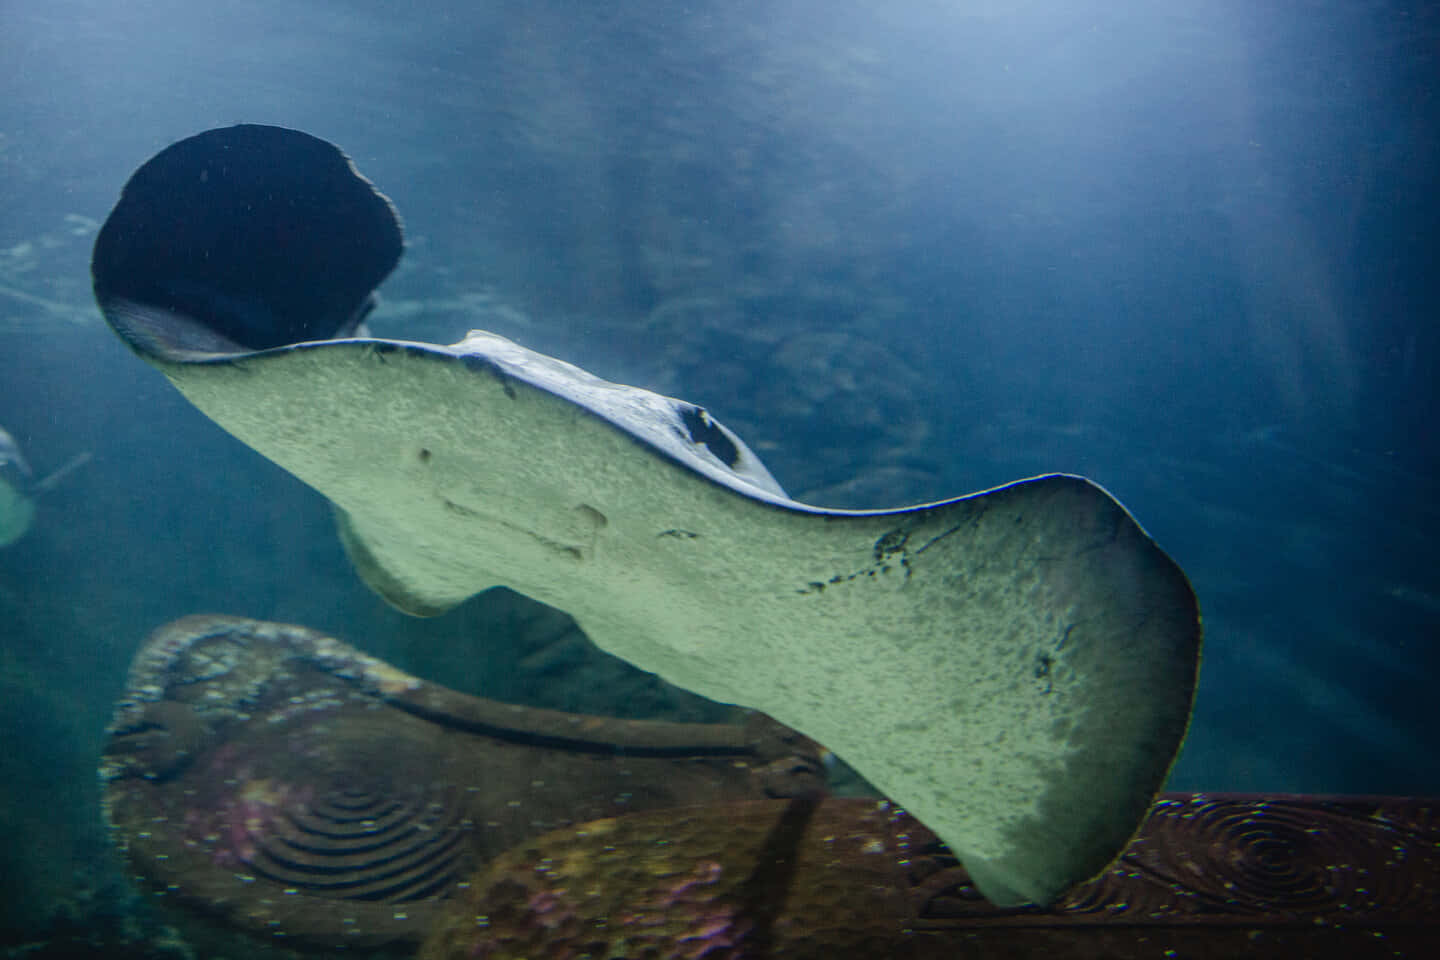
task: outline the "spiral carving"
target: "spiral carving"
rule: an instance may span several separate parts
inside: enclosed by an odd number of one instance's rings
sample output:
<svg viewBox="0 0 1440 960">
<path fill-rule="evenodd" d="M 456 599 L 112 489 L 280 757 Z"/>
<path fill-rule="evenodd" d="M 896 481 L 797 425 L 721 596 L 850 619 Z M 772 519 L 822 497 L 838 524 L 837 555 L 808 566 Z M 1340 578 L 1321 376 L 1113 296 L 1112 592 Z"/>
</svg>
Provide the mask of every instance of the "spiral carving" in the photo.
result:
<svg viewBox="0 0 1440 960">
<path fill-rule="evenodd" d="M 1173 794 L 1158 800 L 1131 846 L 1102 875 L 1075 888 L 1052 909 L 997 909 L 978 897 L 963 870 L 947 863 L 942 851 L 924 850 L 910 869 L 918 877 L 911 894 L 918 916 L 932 921 L 956 920 L 1001 925 L 1095 924 L 1117 922 L 1149 924 L 1358 923 L 1400 916 L 1426 916 L 1440 910 L 1440 838 L 1433 805 L 1402 798 L 1327 797 Z"/>
<path fill-rule="evenodd" d="M 1183 886 L 1194 911 L 1284 914 L 1299 917 L 1342 912 L 1352 917 L 1381 910 L 1403 910 L 1417 906 L 1426 893 L 1403 864 L 1426 869 L 1422 861 L 1435 859 L 1410 829 L 1390 821 L 1381 809 L 1368 809 L 1363 802 L 1297 802 L 1288 798 L 1214 797 L 1201 794 L 1185 800 L 1162 801 L 1153 810 L 1140 839 L 1128 851 L 1125 860 L 1170 885 Z"/>
<path fill-rule="evenodd" d="M 478 864 L 547 830 L 621 813 L 786 794 L 809 795 L 822 778 L 817 747 L 765 717 L 743 725 L 678 724 L 584 716 L 529 708 L 468 696 L 421 680 L 330 637 L 296 626 L 204 614 L 164 626 L 138 651 L 101 760 L 104 812 L 138 879 L 164 899 L 195 906 L 254 933 L 285 942 L 357 949 L 418 942 L 443 902 L 464 888 Z"/>
<path fill-rule="evenodd" d="M 285 944 L 413 949 L 457 900 L 464 908 L 447 925 L 461 956 L 473 956 L 477 941 L 518 944 L 516 956 L 557 955 L 573 933 L 577 955 L 590 950 L 601 919 L 630 939 L 667 936 L 676 957 L 755 948 L 755 956 L 947 958 L 968 951 L 1059 956 L 1076 943 L 1142 946 L 1145 955 L 1250 956 L 1264 943 L 1273 957 L 1320 955 L 1315 944 L 1345 935 L 1353 947 L 1383 946 L 1387 956 L 1435 937 L 1440 909 L 1440 799 L 1170 794 L 1156 802 L 1135 840 L 1108 869 L 1051 907 L 995 908 L 980 896 L 959 860 L 924 826 L 885 801 L 824 798 L 813 788 L 819 763 L 796 734 L 771 725 L 717 728 L 611 720 L 532 710 L 446 691 L 304 628 L 206 615 L 163 627 L 137 655 L 101 761 L 106 815 L 136 874 L 160 899 L 203 907 L 208 915 Z M 562 859 L 586 879 L 555 883 Z M 1086 941 L 1068 939 L 1080 927 L 1106 927 Z M 778 785 L 792 800 L 770 800 Z"/>
<path fill-rule="evenodd" d="M 284 887 L 327 898 L 401 903 L 438 896 L 463 877 L 467 863 L 463 811 L 452 790 L 428 798 L 414 791 L 398 797 L 372 788 L 348 787 L 335 790 L 314 801 L 283 812 L 275 821 L 268 833 L 256 843 L 249 867 L 254 873 Z"/>
</svg>

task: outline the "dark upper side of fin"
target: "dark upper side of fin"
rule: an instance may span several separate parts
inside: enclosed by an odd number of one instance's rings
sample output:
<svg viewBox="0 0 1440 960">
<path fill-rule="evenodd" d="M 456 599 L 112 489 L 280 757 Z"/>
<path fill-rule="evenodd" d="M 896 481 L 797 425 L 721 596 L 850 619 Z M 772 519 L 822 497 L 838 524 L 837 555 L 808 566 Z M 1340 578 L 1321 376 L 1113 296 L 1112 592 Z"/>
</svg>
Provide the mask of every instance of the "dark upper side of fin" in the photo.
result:
<svg viewBox="0 0 1440 960">
<path fill-rule="evenodd" d="M 304 133 L 280 127 L 247 124 L 207 131 L 167 147 L 135 172 L 98 235 L 91 263 L 96 299 L 116 330 L 140 352 L 165 354 L 167 347 L 221 344 L 252 351 L 352 334 L 372 304 L 371 292 L 394 269 L 402 250 L 401 226 L 392 206 L 334 145 Z"/>
</svg>

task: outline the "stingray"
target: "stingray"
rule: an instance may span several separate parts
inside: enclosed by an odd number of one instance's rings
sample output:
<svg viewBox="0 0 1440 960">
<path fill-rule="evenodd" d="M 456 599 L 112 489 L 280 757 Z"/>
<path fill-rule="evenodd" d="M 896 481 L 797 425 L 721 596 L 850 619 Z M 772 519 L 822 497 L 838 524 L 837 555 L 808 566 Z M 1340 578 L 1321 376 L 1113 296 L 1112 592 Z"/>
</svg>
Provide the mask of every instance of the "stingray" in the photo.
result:
<svg viewBox="0 0 1440 960">
<path fill-rule="evenodd" d="M 37 481 L 31 467 L 11 434 L 0 427 L 0 547 L 8 546 L 23 537 L 32 524 L 36 509 L 36 498 L 51 489 L 78 467 L 89 461 L 91 453 L 83 452 L 72 457 L 61 466 Z"/>
<path fill-rule="evenodd" d="M 0 547 L 7 546 L 21 538 L 29 528 L 33 519 L 35 508 L 33 499 L 25 492 L 33 473 L 13 437 L 4 429 L 0 427 Z M 6 476 L 6 469 L 12 467 L 16 478 L 15 482 Z"/>
<path fill-rule="evenodd" d="M 12 464 L 19 473 L 27 479 L 33 477 L 33 471 L 25 458 L 13 436 L 3 428 L 0 428 L 0 470 Z"/>
<path fill-rule="evenodd" d="M 17 541 L 28 531 L 32 523 L 35 511 L 34 500 L 4 476 L 0 474 L 0 547 L 8 546 Z"/>
<path fill-rule="evenodd" d="M 999 904 L 1046 903 L 1104 868 L 1131 837 L 1165 778 L 1186 732 L 1197 679 L 1201 633 L 1197 601 L 1183 573 L 1109 493 L 1082 477 L 1052 474 L 941 502 L 883 510 L 834 510 L 792 501 L 750 448 L 702 407 L 612 382 L 483 330 L 449 346 L 355 335 L 403 248 L 395 210 L 336 146 L 295 130 L 245 124 L 203 133 L 169 146 L 135 172 L 97 237 L 92 264 L 95 298 L 113 329 L 211 419 L 330 499 L 349 558 L 368 585 L 404 612 L 433 616 L 500 584 L 569 612 L 600 647 L 696 693 L 760 710 L 826 745 L 947 841 L 986 897 Z"/>
</svg>

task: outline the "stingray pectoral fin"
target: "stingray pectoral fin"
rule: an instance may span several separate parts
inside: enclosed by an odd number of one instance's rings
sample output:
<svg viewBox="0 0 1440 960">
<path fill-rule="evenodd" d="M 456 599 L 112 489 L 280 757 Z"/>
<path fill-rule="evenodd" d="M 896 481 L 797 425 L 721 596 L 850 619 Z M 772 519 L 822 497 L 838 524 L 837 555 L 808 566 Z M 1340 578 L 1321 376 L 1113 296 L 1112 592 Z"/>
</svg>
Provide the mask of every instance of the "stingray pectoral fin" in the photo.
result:
<svg viewBox="0 0 1440 960">
<path fill-rule="evenodd" d="M 403 582 L 392 576 L 386 567 L 376 559 L 364 537 L 358 534 L 348 513 L 337 507 L 334 511 L 337 533 L 348 558 L 363 582 L 388 603 L 404 613 L 418 617 L 429 617 L 443 614 L 453 606 L 449 601 L 436 605 L 427 600 L 423 594 L 410 591 Z"/>
<path fill-rule="evenodd" d="M 1132 835 L 1176 755 L 1188 722 L 1198 667 L 1200 628 L 1195 598 L 1182 572 L 1102 488 L 1075 476 L 1042 477 L 947 502 L 892 511 L 850 513 L 810 508 L 724 472 L 682 426 L 688 414 L 667 420 L 661 398 L 595 380 L 570 390 L 520 354 L 379 341 L 312 343 L 205 364 L 154 361 L 192 401 L 229 431 L 329 497 L 344 513 L 344 536 L 367 581 L 403 608 L 420 613 L 442 612 L 482 589 L 502 584 L 570 612 L 600 646 L 697 693 L 757 708 L 825 743 L 945 839 L 996 903 L 1047 902 L 1103 868 Z"/>
<path fill-rule="evenodd" d="M 203 132 L 170 145 L 135 171 L 97 236 L 91 264 L 95 296 L 112 327 L 140 355 L 195 360 L 310 341 L 354 336 L 373 305 L 372 291 L 395 267 L 402 251 L 402 231 L 393 207 L 333 144 L 295 130 L 256 124 L 242 124 Z"/>
</svg>

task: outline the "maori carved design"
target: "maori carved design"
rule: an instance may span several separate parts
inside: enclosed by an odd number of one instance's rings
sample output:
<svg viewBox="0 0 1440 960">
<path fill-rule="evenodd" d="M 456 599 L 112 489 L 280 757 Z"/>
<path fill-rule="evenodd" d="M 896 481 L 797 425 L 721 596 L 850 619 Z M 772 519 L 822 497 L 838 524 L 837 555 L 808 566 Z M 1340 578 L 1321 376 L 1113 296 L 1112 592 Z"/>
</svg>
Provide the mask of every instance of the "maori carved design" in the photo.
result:
<svg viewBox="0 0 1440 960">
<path fill-rule="evenodd" d="M 950 852 L 918 821 L 886 801 L 825 797 L 816 745 L 758 715 L 746 727 L 634 722 L 532 710 L 455 693 L 412 677 L 331 638 L 299 627 L 214 616 L 186 618 L 158 631 L 137 655 L 101 764 L 107 816 L 139 879 L 165 896 L 268 939 L 358 949 L 420 944 L 427 958 L 646 957 L 718 960 L 926 960 L 970 955 L 1063 958 L 1246 957 L 1440 955 L 1440 799 L 1170 793 L 1156 801 L 1136 838 L 1103 874 L 1070 890 L 1053 908 L 996 908 L 982 898 Z"/>
<path fill-rule="evenodd" d="M 431 923 L 437 902 L 453 893 L 479 865 L 532 835 L 619 812 L 815 792 L 824 780 L 817 747 L 759 714 L 746 726 L 640 722 L 530 709 L 468 696 L 423 682 L 338 641 L 305 628 L 226 617 L 188 617 L 156 632 L 135 658 L 126 694 L 118 706 L 101 764 L 107 818 L 140 879 L 165 895 L 218 914 L 229 923 L 273 938 L 355 946 L 418 941 Z"/>
<path fill-rule="evenodd" d="M 442 919 L 421 950 L 422 960 L 513 960 L 539 956 L 730 960 L 950 960 L 957 957 L 1066 958 L 1158 958 L 1429 957 L 1440 943 L 1440 840 L 1434 803 L 1396 798 L 1320 798 L 1174 794 L 1160 799 L 1127 852 L 1099 878 L 1078 886 L 1054 908 L 996 908 L 981 898 L 954 859 L 921 824 L 882 801 L 811 799 L 754 802 L 699 810 L 627 815 L 536 838 L 502 855 L 479 873 Z"/>
<path fill-rule="evenodd" d="M 997 910 L 981 899 L 958 866 L 932 838 L 925 841 L 925 852 L 913 860 L 913 895 L 917 918 L 923 921 L 1050 925 L 1061 924 L 1350 925 L 1385 924 L 1403 918 L 1440 917 L 1440 800 L 1385 797 L 1215 794 L 1164 794 L 1152 808 L 1140 832 L 1116 862 L 1097 878 L 1074 889 L 1050 910 Z"/>
</svg>

